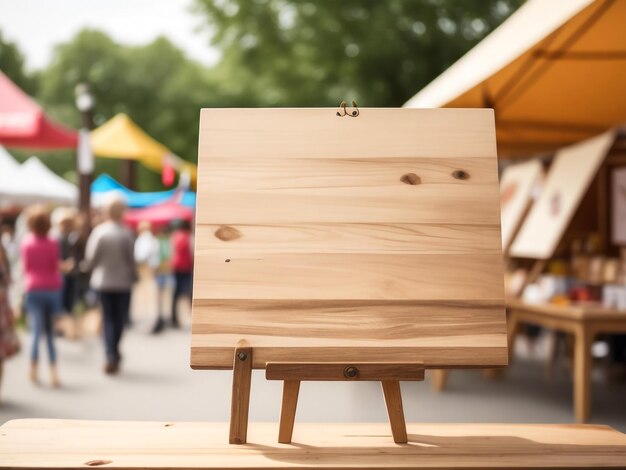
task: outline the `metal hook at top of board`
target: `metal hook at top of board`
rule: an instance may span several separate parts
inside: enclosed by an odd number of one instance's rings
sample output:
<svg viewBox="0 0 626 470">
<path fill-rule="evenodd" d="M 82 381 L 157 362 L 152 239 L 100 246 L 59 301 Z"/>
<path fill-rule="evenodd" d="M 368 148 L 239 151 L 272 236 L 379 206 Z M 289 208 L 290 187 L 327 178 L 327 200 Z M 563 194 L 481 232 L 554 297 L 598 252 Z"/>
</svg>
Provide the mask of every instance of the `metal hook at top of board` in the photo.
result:
<svg viewBox="0 0 626 470">
<path fill-rule="evenodd" d="M 353 99 L 352 104 L 352 111 L 349 111 L 347 107 L 347 103 L 343 99 L 340 103 L 339 108 L 336 114 L 339 117 L 347 116 L 352 117 L 357 117 L 360 113 L 357 104 Z"/>
</svg>

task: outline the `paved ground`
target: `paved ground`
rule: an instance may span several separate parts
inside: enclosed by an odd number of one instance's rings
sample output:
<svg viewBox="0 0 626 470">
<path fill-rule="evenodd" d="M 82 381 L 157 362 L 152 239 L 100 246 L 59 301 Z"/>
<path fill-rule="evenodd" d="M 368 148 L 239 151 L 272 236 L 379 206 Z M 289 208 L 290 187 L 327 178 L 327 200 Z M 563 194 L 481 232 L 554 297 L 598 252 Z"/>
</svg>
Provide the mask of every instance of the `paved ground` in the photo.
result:
<svg viewBox="0 0 626 470">
<path fill-rule="evenodd" d="M 124 358 L 123 371 L 118 377 L 107 377 L 102 372 L 103 354 L 100 339 L 92 337 L 75 342 L 58 339 L 62 388 L 54 390 L 47 386 L 47 370 L 42 370 L 43 385 L 35 387 L 28 380 L 28 357 L 25 350 L 17 357 L 7 362 L 0 409 L 0 422 L 17 418 L 69 418 L 125 420 L 163 420 L 226 421 L 229 415 L 231 376 L 228 371 L 191 371 L 188 366 L 189 327 L 155 337 L 148 334 L 150 318 L 143 318 L 126 335 L 123 342 Z M 402 385 L 408 421 L 473 422 L 543 422 L 566 423 L 573 421 L 569 371 L 562 364 L 551 379 L 546 378 L 541 360 L 517 360 L 503 380 L 487 381 L 476 371 L 456 371 L 452 374 L 447 391 L 438 394 L 432 391 L 429 383 L 406 383 Z M 302 386 L 297 418 L 302 421 L 386 421 L 386 415 L 379 383 L 306 383 Z M 595 371 L 593 390 L 593 423 L 605 423 L 626 432 L 626 382 L 607 384 L 601 369 Z M 259 421 L 277 421 L 279 416 L 280 383 L 265 381 L 261 371 L 255 371 L 252 388 L 251 419 Z M 28 345 L 28 337 L 23 335 L 24 345 Z"/>
</svg>

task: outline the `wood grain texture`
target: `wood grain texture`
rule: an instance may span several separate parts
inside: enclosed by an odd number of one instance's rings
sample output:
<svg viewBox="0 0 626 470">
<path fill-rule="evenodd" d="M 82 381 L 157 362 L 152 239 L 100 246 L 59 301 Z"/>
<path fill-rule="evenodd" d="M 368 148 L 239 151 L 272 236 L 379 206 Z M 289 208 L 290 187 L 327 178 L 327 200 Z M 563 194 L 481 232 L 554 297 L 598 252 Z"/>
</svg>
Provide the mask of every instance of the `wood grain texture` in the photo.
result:
<svg viewBox="0 0 626 470">
<path fill-rule="evenodd" d="M 572 469 L 623 468 L 626 460 L 626 435 L 605 426 L 526 424 L 407 424 L 409 445 L 397 445 L 391 442 L 389 424 L 321 424 L 301 423 L 294 429 L 293 446 L 275 443 L 278 424 L 251 423 L 248 444 L 241 446 L 230 446 L 225 438 L 228 423 L 131 422 L 51 420 L 15 420 L 0 426 L 0 469 L 86 469 L 85 463 L 94 460 L 107 460 L 111 462 L 100 468 L 131 469 L 263 469 L 338 468 L 394 469 L 402 468 L 477 469 L 491 468 L 508 469 Z"/>
<path fill-rule="evenodd" d="M 206 157 L 271 159 L 320 158 L 444 158 L 458 158 L 496 156 L 496 146 L 493 111 L 488 109 L 414 109 L 364 108 L 357 119 L 337 118 L 333 108 L 298 109 L 259 108 L 255 109 L 205 109 L 201 110 L 199 152 L 200 160 Z"/>
<path fill-rule="evenodd" d="M 231 345 L 244 338 L 255 347 L 253 368 L 264 368 L 267 362 L 287 362 L 304 357 L 310 361 L 345 361 L 352 362 L 375 361 L 403 361 L 408 362 L 423 361 L 426 367 L 445 366 L 461 362 L 458 358 L 460 348 L 474 352 L 461 359 L 464 366 L 488 365 L 501 366 L 507 363 L 506 328 L 502 301 L 445 302 L 433 301 L 282 301 L 268 300 L 239 302 L 212 300 L 195 300 L 191 347 L 191 367 L 198 369 L 231 367 L 232 355 Z"/>
<path fill-rule="evenodd" d="M 262 299 L 358 300 L 465 300 L 494 299 L 502 285 L 501 269 L 496 269 L 502 261 L 499 255 L 404 255 L 392 256 L 385 254 L 277 254 L 250 253 L 235 255 L 225 252 L 222 256 L 197 254 L 195 260 L 203 268 L 197 270 L 194 285 L 197 299 Z"/>
<path fill-rule="evenodd" d="M 256 224 L 301 222 L 320 223 L 326 222 L 345 223 L 397 223 L 401 222 L 499 224 L 500 214 L 494 200 L 499 191 L 492 158 L 456 159 L 358 159 L 346 160 L 339 157 L 335 159 L 306 159 L 265 161 L 213 159 L 201 167 L 200 180 L 207 185 L 202 202 L 198 205 L 197 220 L 202 224 L 218 220 L 223 223 L 238 223 L 243 221 Z M 421 182 L 416 185 L 402 183 L 402 175 L 412 171 L 420 177 Z M 460 180 L 452 176 L 456 170 L 464 170 L 469 176 L 468 180 Z M 463 205 L 455 204 L 459 201 L 464 201 Z"/>
<path fill-rule="evenodd" d="M 424 380 L 424 364 L 420 362 L 415 363 L 317 363 L 286 362 L 282 363 L 267 363 L 266 368 L 266 380 L 333 381 L 381 381 L 386 380 L 419 381 Z"/>
<path fill-rule="evenodd" d="M 240 224 L 228 225 L 197 224 L 195 252 L 200 256 L 230 253 L 234 255 L 248 253 L 306 253 L 417 254 L 499 254 L 499 225 L 417 224 L 366 224 L 321 223 L 317 224 L 247 225 Z"/>
<path fill-rule="evenodd" d="M 301 361 L 424 362 L 426 366 L 506 365 L 506 340 L 500 241 L 499 191 L 497 177 L 493 114 L 488 110 L 364 109 L 358 118 L 337 118 L 334 109 L 273 109 L 203 110 L 201 118 L 191 361 L 192 368 L 231 368 L 229 357 L 236 342 L 244 338 L 255 350 L 253 368 L 263 368 L 267 362 Z"/>
</svg>

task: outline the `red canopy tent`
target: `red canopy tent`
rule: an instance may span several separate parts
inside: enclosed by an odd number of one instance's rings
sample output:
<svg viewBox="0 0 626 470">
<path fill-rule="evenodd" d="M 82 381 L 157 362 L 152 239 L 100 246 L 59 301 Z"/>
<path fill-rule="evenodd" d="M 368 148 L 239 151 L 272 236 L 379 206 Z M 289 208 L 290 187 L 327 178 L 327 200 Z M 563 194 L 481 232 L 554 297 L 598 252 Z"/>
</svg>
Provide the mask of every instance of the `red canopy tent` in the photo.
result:
<svg viewBox="0 0 626 470">
<path fill-rule="evenodd" d="M 194 210 L 187 206 L 182 205 L 174 200 L 170 200 L 163 203 L 153 205 L 146 208 L 130 210 L 124 215 L 124 221 L 135 229 L 139 223 L 143 221 L 147 221 L 151 223 L 153 227 L 161 227 L 166 226 L 172 222 L 178 220 L 192 221 L 194 216 Z"/>
<path fill-rule="evenodd" d="M 23 147 L 35 149 L 51 149 L 76 148 L 78 139 L 76 132 L 49 121 L 40 106 L 11 81 L 7 76 L 0 72 L 0 144 L 9 147 Z"/>
</svg>

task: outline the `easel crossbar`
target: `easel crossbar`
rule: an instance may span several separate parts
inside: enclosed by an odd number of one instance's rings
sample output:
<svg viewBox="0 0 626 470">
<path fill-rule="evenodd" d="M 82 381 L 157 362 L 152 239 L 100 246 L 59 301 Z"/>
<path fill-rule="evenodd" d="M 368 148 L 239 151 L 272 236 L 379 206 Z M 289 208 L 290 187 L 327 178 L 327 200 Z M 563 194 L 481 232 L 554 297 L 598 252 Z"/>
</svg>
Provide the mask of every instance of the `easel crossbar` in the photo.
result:
<svg viewBox="0 0 626 470">
<path fill-rule="evenodd" d="M 322 381 L 344 381 L 348 380 L 361 381 L 384 381 L 388 380 L 411 381 L 424 381 L 424 366 L 423 362 L 407 363 L 343 363 L 339 362 L 317 363 L 293 362 L 266 363 L 266 380 L 275 380 Z"/>
</svg>

